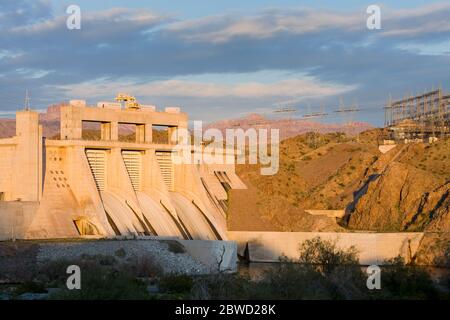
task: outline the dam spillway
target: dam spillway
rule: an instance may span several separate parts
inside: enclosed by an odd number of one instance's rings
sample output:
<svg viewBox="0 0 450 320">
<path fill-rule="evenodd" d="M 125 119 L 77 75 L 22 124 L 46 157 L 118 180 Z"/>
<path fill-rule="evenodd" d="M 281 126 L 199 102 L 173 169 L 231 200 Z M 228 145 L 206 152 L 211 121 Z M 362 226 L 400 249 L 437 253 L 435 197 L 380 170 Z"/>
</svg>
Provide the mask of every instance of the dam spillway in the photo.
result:
<svg viewBox="0 0 450 320">
<path fill-rule="evenodd" d="M 17 136 L 0 140 L 2 163 L 9 164 L 0 175 L 0 190 L 3 198 L 2 213 L 0 217 L 1 230 L 0 239 L 10 239 L 12 234 L 8 230 L 15 230 L 14 237 L 18 239 L 136 236 L 165 236 L 183 239 L 214 240 L 226 238 L 226 224 L 225 215 L 219 203 L 226 200 L 227 188 L 246 188 L 234 173 L 234 165 L 214 165 L 174 164 L 171 158 L 177 143 L 177 136 L 172 134 L 179 128 L 187 128 L 187 115 L 176 108 L 167 108 L 164 112 L 148 108 L 129 109 L 88 106 L 78 101 L 61 107 L 60 139 L 43 139 L 38 113 L 30 110 L 17 112 Z M 135 141 L 120 141 L 118 129 L 120 124 L 135 125 Z M 84 139 L 83 132 L 85 123 L 99 123 L 101 139 Z M 152 126 L 167 126 L 168 140 L 164 143 L 155 143 L 152 138 Z M 23 213 L 20 219 L 12 217 L 10 208 L 21 208 Z M 12 179 L 10 172 L 27 173 L 23 180 Z M 232 176 L 235 182 L 224 187 L 224 176 Z"/>
</svg>

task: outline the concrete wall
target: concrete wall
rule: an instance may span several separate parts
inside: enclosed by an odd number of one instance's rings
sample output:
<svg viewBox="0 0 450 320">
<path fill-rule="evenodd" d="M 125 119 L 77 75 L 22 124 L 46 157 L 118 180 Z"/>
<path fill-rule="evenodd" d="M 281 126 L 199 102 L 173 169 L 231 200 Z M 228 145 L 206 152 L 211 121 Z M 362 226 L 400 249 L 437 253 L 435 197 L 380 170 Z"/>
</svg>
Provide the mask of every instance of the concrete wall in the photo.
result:
<svg viewBox="0 0 450 320">
<path fill-rule="evenodd" d="M 122 202 L 122 206 L 120 208 L 116 207 L 117 210 L 122 210 L 122 216 L 126 217 L 134 226 L 134 231 L 140 234 L 148 232 L 148 230 L 145 225 L 143 215 L 129 177 L 122 156 L 120 148 L 112 148 L 108 154 L 107 159 L 107 179 L 106 190 L 111 193 Z M 106 199 L 102 196 L 104 203 Z"/>
<path fill-rule="evenodd" d="M 340 218 L 344 217 L 345 213 L 345 210 L 319 210 L 309 209 L 304 211 L 307 213 L 313 215 L 317 215 L 330 217 L 335 218 Z"/>
<path fill-rule="evenodd" d="M 35 215 L 39 205 L 37 202 L 24 202 L 13 201 L 9 202 L 0 202 L 0 240 L 4 240 L 19 239 L 24 238 L 26 231 L 32 220 Z"/>
<path fill-rule="evenodd" d="M 80 236 L 74 223 L 75 220 L 85 219 L 97 227 L 98 236 L 110 236 L 115 233 L 110 229 L 93 180 L 92 181 L 90 170 L 85 162 L 85 158 L 84 151 L 77 148 L 66 148 L 48 145 L 46 152 L 46 168 L 43 197 L 40 203 L 39 208 L 28 229 L 25 236 L 30 239 L 59 238 L 72 238 Z"/>
<path fill-rule="evenodd" d="M 379 147 L 379 151 L 384 154 L 388 152 L 396 147 L 396 144 L 389 144 L 385 145 L 380 145 Z"/>
<path fill-rule="evenodd" d="M 151 143 L 152 134 L 151 133 L 151 125 L 161 125 L 174 127 L 187 128 L 187 115 L 183 113 L 158 112 L 147 109 L 133 110 L 121 110 L 91 107 L 69 106 L 63 106 L 61 109 L 61 126 L 60 135 L 63 140 L 82 139 L 82 121 L 102 122 L 102 137 L 107 140 L 118 140 L 118 123 L 124 123 L 144 125 L 137 130 L 137 141 Z M 110 125 L 105 125 L 106 122 Z"/>
<path fill-rule="evenodd" d="M 160 169 L 155 156 L 155 149 L 149 149 L 144 152 L 142 160 L 142 190 L 139 191 L 137 195 L 140 203 L 143 208 L 144 213 L 148 211 L 147 215 L 149 220 L 153 225 L 159 236 L 176 236 L 182 238 L 184 237 L 183 231 L 180 230 L 180 222 L 176 210 L 171 201 L 168 189 L 164 182 Z M 157 216 L 153 220 L 151 216 Z"/>
<path fill-rule="evenodd" d="M 0 190 L 3 194 L 3 201 L 0 202 L 0 239 L 23 238 L 37 211 L 40 200 L 42 196 L 43 164 L 42 128 L 38 124 L 38 113 L 33 111 L 18 111 L 16 115 L 16 136 L 12 138 L 0 139 Z"/>
<path fill-rule="evenodd" d="M 13 178 L 14 159 L 15 151 L 15 145 L 16 139 L 7 139 L 15 144 L 0 144 L 0 190 L 3 194 L 3 200 L 8 201 L 15 200 L 12 198 L 13 194 L 12 190 Z M 6 142 L 5 140 L 1 142 Z"/>
<path fill-rule="evenodd" d="M 89 218 L 95 225 L 99 227 L 102 235 L 109 237 L 115 235 L 115 233 L 109 224 L 107 218 L 101 198 L 99 194 L 86 157 L 84 148 L 79 146 L 74 146 L 66 148 L 66 158 L 71 160 L 66 162 L 66 170 L 71 185 L 71 189 L 76 200 L 80 207 L 82 208 L 84 216 Z"/>
<path fill-rule="evenodd" d="M 354 245 L 359 252 L 360 263 L 364 265 L 377 264 L 383 264 L 384 260 L 393 258 L 399 255 L 404 257 L 407 262 L 416 252 L 424 233 L 332 233 L 310 232 L 241 232 L 235 231 L 227 233 L 229 240 L 235 240 L 238 244 L 238 253 L 243 256 L 247 244 L 250 260 L 256 262 L 274 262 L 279 261 L 279 256 L 285 256 L 294 260 L 298 259 L 300 245 L 306 240 L 318 237 L 324 240 L 336 241 L 338 247 L 345 249 Z"/>
<path fill-rule="evenodd" d="M 177 240 L 183 245 L 190 256 L 208 267 L 211 271 L 224 272 L 237 272 L 237 243 L 233 241 L 216 241 L 194 240 Z"/>
<path fill-rule="evenodd" d="M 13 197 L 25 201 L 39 201 L 42 194 L 42 128 L 38 122 L 39 113 L 32 111 L 20 111 L 16 113 L 16 131 L 17 143 L 14 161 L 14 176 Z"/>
<path fill-rule="evenodd" d="M 4 201 L 11 201 L 18 200 L 25 201 L 40 201 L 42 194 L 43 169 L 42 140 L 42 129 L 38 122 L 38 113 L 33 111 L 18 111 L 16 115 L 16 136 L 12 138 L 0 139 L 0 172 L 0 192 L 4 193 Z"/>
<path fill-rule="evenodd" d="M 226 239 L 226 218 L 210 200 L 203 184 L 202 184 L 198 170 L 194 164 L 179 164 L 174 165 L 175 175 L 175 192 L 179 193 L 192 203 L 191 211 L 200 211 L 201 215 L 204 215 L 207 220 L 203 223 L 206 229 L 211 228 L 207 225 L 212 225 L 214 229 L 213 233 L 219 236 L 212 238 Z M 202 221 L 201 216 L 198 220 Z"/>
</svg>

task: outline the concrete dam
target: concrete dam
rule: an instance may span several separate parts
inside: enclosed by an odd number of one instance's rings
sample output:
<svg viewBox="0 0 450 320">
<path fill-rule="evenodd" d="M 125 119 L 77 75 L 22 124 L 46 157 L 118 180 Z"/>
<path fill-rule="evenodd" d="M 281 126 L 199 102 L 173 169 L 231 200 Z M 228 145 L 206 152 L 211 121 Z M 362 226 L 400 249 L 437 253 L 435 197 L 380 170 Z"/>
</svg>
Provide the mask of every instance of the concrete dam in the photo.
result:
<svg viewBox="0 0 450 320">
<path fill-rule="evenodd" d="M 188 127 L 188 116 L 177 108 L 167 108 L 163 111 L 156 111 L 154 107 L 132 105 L 124 108 L 120 104 L 100 103 L 96 106 L 88 106 L 80 99 L 60 108 L 60 135 L 54 138 L 43 138 L 38 112 L 26 110 L 16 112 L 16 135 L 0 140 L 0 241 L 17 239 L 130 238 L 152 236 L 176 238 L 194 256 L 209 265 L 227 257 L 220 269 L 236 269 L 237 253 L 257 262 L 275 262 L 281 255 L 296 259 L 300 243 L 317 236 L 338 242 L 342 248 L 356 246 L 361 254 L 361 263 L 381 263 L 386 259 L 401 255 L 408 261 L 416 252 L 423 235 L 419 233 L 378 234 L 374 233 L 266 232 L 238 232 L 227 230 L 226 215 L 229 189 L 247 189 L 236 174 L 234 164 L 179 163 L 173 160 L 183 137 L 177 132 Z M 164 126 L 168 138 L 163 142 L 153 138 L 154 128 Z M 121 125 L 133 126 L 135 133 L 124 140 L 118 132 Z M 93 137 L 86 134 L 95 124 L 99 136 Z"/>
<path fill-rule="evenodd" d="M 0 240 L 17 239 L 76 238 L 115 237 L 119 236 L 132 237 L 149 235 L 175 237 L 188 240 L 227 240 L 225 203 L 228 189 L 243 189 L 247 188 L 236 175 L 233 164 L 177 164 L 172 161 L 172 156 L 179 141 L 178 129 L 188 127 L 188 116 L 177 108 L 167 108 L 163 111 L 157 111 L 152 107 L 134 105 L 123 108 L 120 104 L 100 103 L 96 106 L 87 106 L 83 100 L 75 100 L 60 109 L 60 139 L 43 139 L 38 113 L 30 110 L 18 111 L 16 115 L 16 136 L 0 140 Z M 134 141 L 122 141 L 119 136 L 119 127 L 123 124 L 135 127 Z M 155 126 L 165 127 L 168 137 L 165 143 L 153 141 L 152 133 Z M 100 134 L 98 139 L 85 139 L 83 132 L 87 125 L 98 125 Z"/>
</svg>

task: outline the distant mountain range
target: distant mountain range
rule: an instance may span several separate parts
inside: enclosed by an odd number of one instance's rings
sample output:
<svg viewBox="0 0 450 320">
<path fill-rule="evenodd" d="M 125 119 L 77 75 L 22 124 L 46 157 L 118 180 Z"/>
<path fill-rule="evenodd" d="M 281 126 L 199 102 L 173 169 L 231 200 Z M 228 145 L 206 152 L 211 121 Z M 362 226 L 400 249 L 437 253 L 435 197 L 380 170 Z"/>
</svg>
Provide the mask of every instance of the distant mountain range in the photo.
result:
<svg viewBox="0 0 450 320">
<path fill-rule="evenodd" d="M 242 118 L 223 120 L 208 124 L 204 129 L 213 128 L 220 129 L 223 133 L 226 129 L 241 128 L 245 130 L 249 128 L 261 129 L 259 128 L 272 129 L 280 129 L 280 139 L 284 139 L 296 136 L 308 132 L 328 133 L 335 132 L 343 132 L 349 135 L 354 135 L 373 128 L 370 124 L 363 122 L 336 123 L 323 123 L 314 121 L 295 118 L 289 119 L 270 119 L 258 114 L 251 114 Z"/>
<path fill-rule="evenodd" d="M 258 114 L 251 114 L 245 117 L 223 120 L 211 123 L 204 127 L 205 130 L 209 128 L 216 128 L 224 132 L 228 128 L 241 128 L 245 130 L 252 128 L 280 129 L 280 138 L 284 139 L 308 132 L 330 133 L 331 132 L 343 132 L 349 135 L 354 135 L 367 130 L 373 128 L 370 124 L 363 122 L 350 122 L 346 124 L 328 124 L 315 121 L 299 119 L 270 119 Z M 61 104 L 56 104 L 48 107 L 46 112 L 40 114 L 40 122 L 43 127 L 43 135 L 50 138 L 55 136 L 59 133 L 60 111 Z M 15 135 L 15 119 L 0 119 L 0 138 L 10 137 Z"/>
</svg>

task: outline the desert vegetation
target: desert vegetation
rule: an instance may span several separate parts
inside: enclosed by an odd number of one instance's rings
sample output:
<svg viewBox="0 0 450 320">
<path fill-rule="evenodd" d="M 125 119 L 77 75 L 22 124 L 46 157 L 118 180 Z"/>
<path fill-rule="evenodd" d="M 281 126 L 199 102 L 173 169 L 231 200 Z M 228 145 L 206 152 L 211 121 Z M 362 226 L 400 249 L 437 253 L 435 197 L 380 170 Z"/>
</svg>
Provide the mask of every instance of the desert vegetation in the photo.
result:
<svg viewBox="0 0 450 320">
<path fill-rule="evenodd" d="M 358 252 L 353 248 L 345 250 L 340 249 L 332 242 L 315 238 L 303 243 L 299 250 L 298 259 L 292 262 L 280 256 L 280 263 L 271 265 L 256 278 L 243 271 L 236 274 L 222 273 L 207 275 L 165 274 L 154 259 L 143 257 L 124 264 L 118 262 L 118 256 L 84 256 L 76 261 L 62 260 L 46 263 L 30 271 L 28 277 L 23 277 L 24 281 L 2 288 L 3 294 L 7 291 L 11 299 L 35 298 L 46 299 L 214 299 L 449 299 L 449 279 L 433 280 L 423 267 L 405 264 L 401 257 L 388 262 L 392 265 L 384 267 L 381 274 L 381 290 L 369 290 L 366 285 L 367 275 L 364 269 L 358 265 Z M 78 264 L 82 272 L 81 290 L 67 290 L 66 285 L 66 267 L 71 264 Z"/>
</svg>

